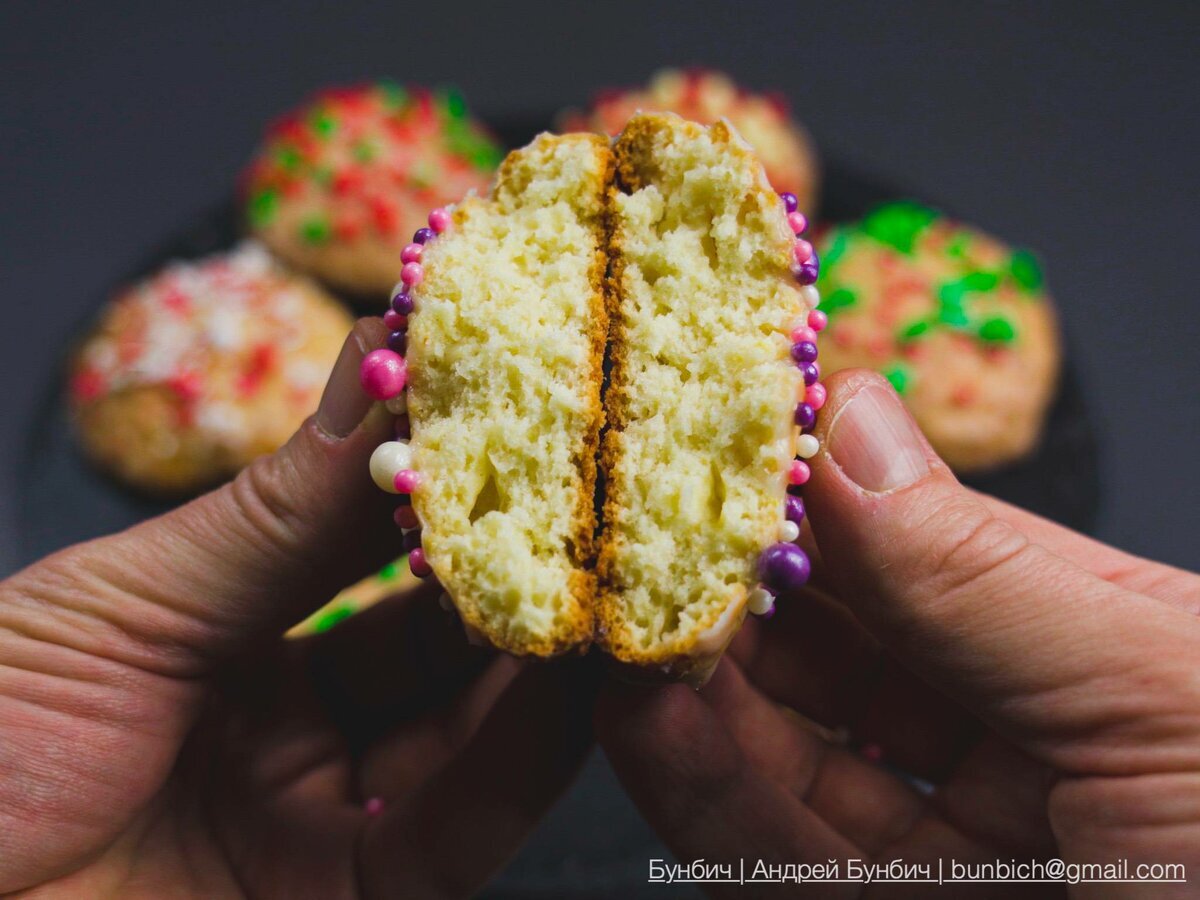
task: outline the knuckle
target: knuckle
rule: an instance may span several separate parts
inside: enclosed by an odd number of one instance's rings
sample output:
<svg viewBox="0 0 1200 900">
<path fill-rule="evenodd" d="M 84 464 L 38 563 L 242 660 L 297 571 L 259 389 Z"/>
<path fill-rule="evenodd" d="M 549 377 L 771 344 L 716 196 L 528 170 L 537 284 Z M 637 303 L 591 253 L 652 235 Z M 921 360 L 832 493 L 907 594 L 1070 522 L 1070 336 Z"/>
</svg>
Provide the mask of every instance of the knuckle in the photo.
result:
<svg viewBox="0 0 1200 900">
<path fill-rule="evenodd" d="M 284 455 L 278 455 L 260 458 L 239 473 L 231 484 L 229 496 L 239 519 L 248 525 L 254 539 L 261 542 L 266 548 L 286 557 L 301 555 L 305 524 L 308 520 L 301 492 L 296 489 L 294 474 Z"/>
</svg>

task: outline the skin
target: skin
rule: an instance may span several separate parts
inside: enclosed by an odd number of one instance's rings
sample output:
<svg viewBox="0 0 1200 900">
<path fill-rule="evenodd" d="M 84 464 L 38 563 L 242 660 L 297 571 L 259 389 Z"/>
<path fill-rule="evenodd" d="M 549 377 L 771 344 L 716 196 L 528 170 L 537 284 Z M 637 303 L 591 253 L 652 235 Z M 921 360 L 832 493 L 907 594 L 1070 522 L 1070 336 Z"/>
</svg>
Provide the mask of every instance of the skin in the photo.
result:
<svg viewBox="0 0 1200 900">
<path fill-rule="evenodd" d="M 774 619 L 747 623 L 703 692 L 672 686 L 651 690 L 605 689 L 596 712 L 597 735 L 628 792 L 679 860 L 731 861 L 805 863 L 845 860 L 926 862 L 1043 859 L 1185 863 L 1188 885 L 983 885 L 970 895 L 1110 897 L 1195 896 L 1200 868 L 1200 577 L 1129 556 L 960 486 L 913 427 L 896 418 L 905 440 L 847 440 L 845 410 L 863 396 L 908 420 L 895 394 L 878 375 L 857 371 L 833 376 L 805 498 L 819 550 L 810 587 L 781 601 Z M 797 896 L 929 896 L 929 885 L 793 884 Z M 928 795 L 853 750 L 859 742 L 881 745 L 887 762 L 934 784 Z M 916 459 L 898 480 L 881 469 L 904 453 Z M 709 886 L 713 896 L 755 896 L 755 887 Z M 820 727 L 845 729 L 850 741 L 832 740 Z M 865 489 L 848 474 L 850 470 L 877 489 Z"/>
<path fill-rule="evenodd" d="M 361 356 L 384 341 L 383 325 L 375 320 L 360 322 L 345 345 L 318 412 L 280 453 L 255 463 L 228 486 L 140 527 L 63 551 L 0 583 L 0 891 L 35 897 L 291 896 L 340 897 L 450 897 L 471 895 L 507 860 L 573 777 L 591 743 L 591 667 L 550 664 L 529 668 L 465 644 L 459 627 L 437 607 L 434 585 L 384 602 L 325 634 L 287 643 L 278 636 L 348 582 L 379 567 L 397 552 L 391 505 L 366 474 L 370 451 L 391 435 L 391 418 L 373 408 L 356 381 Z M 363 801 L 383 798 L 383 812 L 370 816 Z"/>
<path fill-rule="evenodd" d="M 526 667 L 466 645 L 425 588 L 382 603 L 323 635 L 286 643 L 277 635 L 396 551 L 390 501 L 366 477 L 368 456 L 392 425 L 357 388 L 358 362 L 385 339 L 381 323 L 362 321 L 346 343 L 317 414 L 282 451 L 250 467 L 230 485 L 130 531 L 66 549 L 0 584 L 0 891 L 35 897 L 466 896 L 506 861 L 572 778 L 589 746 L 595 677 L 580 661 Z M 867 447 L 867 460 L 919 459 L 923 473 L 904 486 L 869 491 L 846 474 L 874 483 L 905 473 L 851 464 L 847 410 L 861 396 L 902 407 L 877 375 L 835 375 L 807 497 L 821 548 L 811 589 L 783 601 L 774 621 L 748 623 L 706 689 L 606 687 L 594 709 L 597 730 L 617 772 L 651 824 L 682 860 L 983 860 L 1024 856 L 1185 862 L 1193 886 L 1200 853 L 1200 578 L 1119 553 L 960 487 L 924 443 Z M 937 785 L 928 797 L 779 706 L 885 747 L 889 761 Z M 1147 886 L 1077 886 L 1077 896 L 1150 896 Z M 809 885 L 819 896 L 875 894 L 880 887 Z M 368 814 L 365 799 L 383 798 L 382 813 Z"/>
</svg>

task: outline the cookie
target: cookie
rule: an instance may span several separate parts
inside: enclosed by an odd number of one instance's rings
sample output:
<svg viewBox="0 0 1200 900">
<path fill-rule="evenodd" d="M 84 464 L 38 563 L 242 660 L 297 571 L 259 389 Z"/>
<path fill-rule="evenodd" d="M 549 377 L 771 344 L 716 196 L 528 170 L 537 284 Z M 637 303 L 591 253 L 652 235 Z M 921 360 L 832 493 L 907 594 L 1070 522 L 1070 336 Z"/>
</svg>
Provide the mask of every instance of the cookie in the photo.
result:
<svg viewBox="0 0 1200 900">
<path fill-rule="evenodd" d="M 559 127 L 566 131 L 591 131 L 612 135 L 618 134 L 636 112 L 671 112 L 702 124 L 710 124 L 723 117 L 729 120 L 742 137 L 750 143 L 775 189 L 793 193 L 798 197 L 800 210 L 811 215 L 816 209 L 819 186 L 819 166 L 814 145 L 806 130 L 793 119 L 786 100 L 779 94 L 757 94 L 741 88 L 723 73 L 698 69 L 682 71 L 668 69 L 656 73 L 644 88 L 609 90 L 597 96 L 586 112 L 567 110 L 558 117 Z"/>
<path fill-rule="evenodd" d="M 278 449 L 317 406 L 323 386 L 353 321 L 347 312 L 310 280 L 284 272 L 259 244 L 247 243 L 232 252 L 193 262 L 177 262 L 120 295 L 105 309 L 96 328 L 79 349 L 70 368 L 69 401 L 83 448 L 95 462 L 132 486 L 154 494 L 179 494 L 197 491 L 232 475 L 258 456 Z"/>
<path fill-rule="evenodd" d="M 389 347 L 369 353 L 361 368 L 364 388 L 398 415 L 398 438 L 377 448 L 370 471 L 379 487 L 402 497 L 396 514 L 416 576 L 437 575 L 470 631 L 515 654 L 548 656 L 597 644 L 629 670 L 702 681 L 748 612 L 770 613 L 776 592 L 804 584 L 810 563 L 795 542 L 803 506 L 787 489 L 808 479 L 806 458 L 817 451 L 811 430 L 824 393 L 806 377 L 816 356 L 816 267 L 794 196 L 775 194 L 748 145 L 724 121 L 707 128 L 672 115 L 636 115 L 613 146 L 590 134 L 543 135 L 504 161 L 492 196 L 429 214 L 434 238 L 405 248 L 406 266 L 391 309 Z"/>
<path fill-rule="evenodd" d="M 823 347 L 825 373 L 848 367 L 868 367 L 884 373 L 899 392 L 935 449 L 951 467 L 962 473 L 990 469 L 1021 458 L 1035 446 L 1058 380 L 1060 353 L 1055 314 L 1036 258 L 1026 250 L 1013 250 L 993 238 L 915 203 L 899 202 L 879 207 L 859 223 L 834 226 L 820 236 L 822 310 L 829 316 L 829 332 Z"/>
<path fill-rule="evenodd" d="M 412 231 L 422 224 L 429 209 L 461 198 L 470 191 L 485 189 L 503 153 L 483 127 L 469 115 L 461 95 L 451 91 L 434 92 L 424 87 L 383 83 L 326 91 L 273 125 L 245 174 L 243 188 L 246 218 L 252 231 L 283 260 L 339 289 L 382 303 L 399 270 L 398 257 Z"/>
<path fill-rule="evenodd" d="M 297 638 L 328 631 L 342 621 L 386 598 L 403 592 L 418 583 L 409 570 L 406 560 L 402 558 L 384 566 L 380 571 L 339 592 L 333 599 L 287 632 L 287 637 Z"/>
</svg>

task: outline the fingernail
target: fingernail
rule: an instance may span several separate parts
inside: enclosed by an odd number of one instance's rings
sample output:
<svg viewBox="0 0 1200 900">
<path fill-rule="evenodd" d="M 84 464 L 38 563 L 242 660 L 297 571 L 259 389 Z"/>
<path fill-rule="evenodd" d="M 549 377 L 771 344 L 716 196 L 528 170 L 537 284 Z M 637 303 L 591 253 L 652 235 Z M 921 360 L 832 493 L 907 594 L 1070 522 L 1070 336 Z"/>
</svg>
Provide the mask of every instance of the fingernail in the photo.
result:
<svg viewBox="0 0 1200 900">
<path fill-rule="evenodd" d="M 930 472 L 922 441 L 916 428 L 896 393 L 880 385 L 871 384 L 858 391 L 840 409 L 831 424 L 828 445 L 830 455 L 847 476 L 865 490 L 878 493 L 895 490 L 912 484 Z"/>
<path fill-rule="evenodd" d="M 344 343 L 323 392 L 316 415 L 317 425 L 330 437 L 340 439 L 350 435 L 371 409 L 373 401 L 362 389 L 359 378 L 359 371 L 363 357 L 373 348 L 367 346 L 361 325 L 355 327 Z"/>
</svg>

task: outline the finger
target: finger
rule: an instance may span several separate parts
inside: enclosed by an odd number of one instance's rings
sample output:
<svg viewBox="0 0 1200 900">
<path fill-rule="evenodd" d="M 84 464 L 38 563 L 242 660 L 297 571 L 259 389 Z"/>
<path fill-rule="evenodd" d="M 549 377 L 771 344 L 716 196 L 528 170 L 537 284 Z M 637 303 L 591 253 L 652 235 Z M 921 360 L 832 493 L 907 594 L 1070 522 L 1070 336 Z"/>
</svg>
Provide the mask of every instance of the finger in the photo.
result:
<svg viewBox="0 0 1200 900">
<path fill-rule="evenodd" d="M 893 391 L 882 378 L 862 370 L 839 373 L 829 381 L 831 401 L 821 427 L 822 449 L 813 460 L 813 477 L 806 488 L 815 534 L 843 597 L 860 622 L 902 662 L 1017 741 L 1031 741 L 1066 768 L 1082 763 L 1069 750 L 1086 745 L 1078 736 L 1106 734 L 1135 749 L 1112 764 L 1137 768 L 1152 759 L 1180 753 L 1180 744 L 1163 737 L 1193 738 L 1164 721 L 1192 678 L 1178 662 L 1195 655 L 1197 620 L 1168 606 L 1124 590 L 1051 553 L 996 516 L 977 497 L 961 487 L 928 446 Z M 1123 679 L 1130 690 L 1114 691 L 1113 678 Z M 1147 691 L 1147 683 L 1177 690 Z"/>
<path fill-rule="evenodd" d="M 391 420 L 381 406 L 374 406 L 359 385 L 358 370 L 363 355 L 384 340 L 384 326 L 377 318 L 359 321 L 344 345 L 316 412 L 279 453 L 257 460 L 229 484 L 174 511 L 119 534 L 67 549 L 20 573 L 4 588 L 15 598 L 8 608 L 26 612 L 25 625 L 45 640 L 171 674 L 195 675 L 207 671 L 212 661 L 265 636 L 274 637 L 351 582 L 396 555 L 398 542 L 387 497 L 374 488 L 366 466 L 374 448 L 390 436 Z M 54 613 L 38 615 L 48 600 Z"/>
<path fill-rule="evenodd" d="M 800 595 L 777 603 L 778 613 L 768 622 L 748 622 L 729 649 L 731 655 L 760 692 L 827 727 L 847 731 L 854 744 L 873 744 L 885 749 L 889 762 L 919 777 L 936 782 L 945 779 L 979 736 L 980 724 L 959 705 L 897 663 L 859 623 L 843 605 L 819 591 L 806 590 Z"/>
<path fill-rule="evenodd" d="M 863 852 L 831 828 L 791 793 L 753 767 L 714 709 L 688 687 L 676 685 L 646 689 L 609 685 L 601 694 L 596 713 L 597 736 L 621 782 L 651 826 L 680 860 L 698 859 L 735 866 L 740 858 L 792 863 L 863 857 Z M 740 888 L 736 885 L 711 886 L 715 896 L 736 896 Z"/>
<path fill-rule="evenodd" d="M 364 834 L 359 857 L 361 881 L 368 896 L 463 896 L 470 895 L 518 849 L 535 825 L 572 780 L 591 745 L 590 721 L 595 679 L 592 665 L 582 660 L 529 665 L 505 691 L 462 752 L 406 802 L 393 807 L 371 823 Z"/>
<path fill-rule="evenodd" d="M 1024 533 L 1043 547 L 1109 582 L 1170 604 L 1184 611 L 1200 616 L 1200 578 L 1195 574 L 1128 554 L 992 497 L 976 494 L 996 517 Z"/>
<path fill-rule="evenodd" d="M 750 765 L 801 800 L 827 824 L 858 847 L 873 855 L 903 836 L 925 811 L 925 800 L 895 776 L 842 747 L 832 746 L 794 716 L 790 716 L 752 687 L 734 662 L 727 660 L 721 664 L 703 695 L 728 729 Z"/>
<path fill-rule="evenodd" d="M 431 777 L 468 744 L 499 699 L 521 671 L 522 663 L 506 654 L 495 658 L 473 682 L 465 686 L 447 707 L 434 709 L 416 718 L 400 721 L 392 730 L 367 748 L 359 767 L 359 781 L 363 799 L 378 797 L 390 804 L 403 799 Z"/>
<path fill-rule="evenodd" d="M 447 704 L 486 667 L 495 654 L 489 649 L 468 644 L 459 618 L 440 608 L 436 598 L 442 588 L 434 582 L 424 582 L 406 593 L 383 600 L 338 624 L 332 630 L 298 640 L 295 651 L 301 668 L 331 717 L 356 751 L 404 720 L 422 716 Z"/>
</svg>

